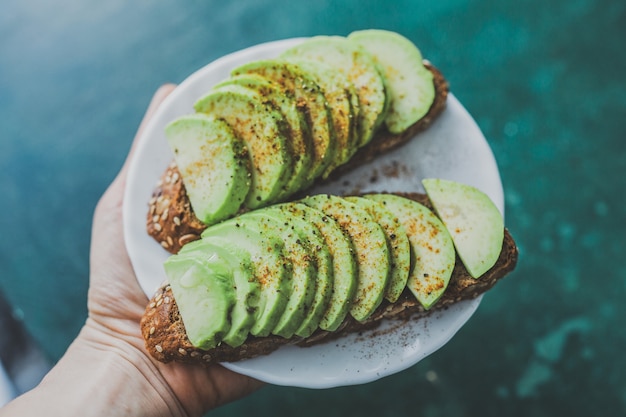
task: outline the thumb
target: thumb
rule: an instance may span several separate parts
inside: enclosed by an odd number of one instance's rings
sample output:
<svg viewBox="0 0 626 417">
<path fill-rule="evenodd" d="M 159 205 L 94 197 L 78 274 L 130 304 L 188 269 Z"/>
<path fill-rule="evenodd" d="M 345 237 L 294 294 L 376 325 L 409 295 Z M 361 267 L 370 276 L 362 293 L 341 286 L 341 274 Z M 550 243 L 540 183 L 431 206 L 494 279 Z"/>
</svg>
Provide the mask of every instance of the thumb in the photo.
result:
<svg viewBox="0 0 626 417">
<path fill-rule="evenodd" d="M 105 300 L 111 293 L 118 294 L 131 294 L 135 297 L 133 305 L 142 305 L 145 296 L 141 290 L 136 280 L 128 277 L 134 277 L 132 267 L 126 249 L 123 237 L 123 199 L 128 167 L 138 139 L 158 107 L 176 86 L 169 84 L 161 87 L 155 93 L 140 125 L 126 160 L 114 181 L 110 185 L 100 199 L 95 210 L 92 227 L 92 235 L 90 259 L 91 272 L 90 297 L 90 309 L 92 313 L 102 306 L 110 307 L 116 303 Z"/>
<path fill-rule="evenodd" d="M 109 186 L 101 198 L 96 208 L 96 220 L 99 218 L 98 213 L 104 211 L 112 211 L 121 221 L 121 209 L 123 196 L 126 183 L 127 172 L 138 142 L 146 126 L 151 119 L 158 108 L 165 99 L 176 87 L 174 84 L 165 84 L 156 91 L 139 126 L 132 143 L 128 154 L 122 167 L 113 181 Z"/>
</svg>

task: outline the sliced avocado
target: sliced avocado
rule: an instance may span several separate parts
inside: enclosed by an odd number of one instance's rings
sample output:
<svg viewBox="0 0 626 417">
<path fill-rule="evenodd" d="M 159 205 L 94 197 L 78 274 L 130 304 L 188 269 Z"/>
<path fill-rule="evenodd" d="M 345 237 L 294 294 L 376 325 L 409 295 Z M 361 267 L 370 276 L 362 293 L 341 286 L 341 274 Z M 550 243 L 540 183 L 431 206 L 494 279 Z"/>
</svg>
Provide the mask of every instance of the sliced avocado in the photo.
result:
<svg viewBox="0 0 626 417">
<path fill-rule="evenodd" d="M 223 87 L 209 93 L 196 102 L 194 106 L 197 112 L 208 114 L 215 118 L 219 118 L 226 121 L 247 146 L 251 162 L 251 186 L 245 201 L 246 207 L 257 208 L 274 202 L 288 182 L 292 172 L 293 162 L 286 141 L 285 132 L 281 129 L 282 115 L 269 104 L 264 101 L 261 95 L 243 87 L 233 85 Z"/>
<path fill-rule="evenodd" d="M 361 197 L 346 197 L 347 200 L 366 210 L 382 228 L 385 234 L 390 255 L 391 269 L 390 280 L 384 295 L 387 300 L 392 303 L 396 301 L 404 290 L 411 270 L 411 262 L 410 245 L 406 232 L 396 216 L 392 213 L 381 203 Z"/>
<path fill-rule="evenodd" d="M 290 61 L 295 63 L 314 77 L 316 83 L 321 87 L 330 111 L 332 126 L 337 144 L 335 157 L 321 176 L 325 178 L 338 166 L 348 161 L 358 149 L 358 134 L 356 126 L 358 107 L 358 98 L 354 85 L 350 82 L 345 74 L 321 62 L 309 60 L 294 59 Z"/>
<path fill-rule="evenodd" d="M 261 60 L 248 63 L 233 70 L 231 76 L 254 73 L 267 78 L 279 84 L 287 96 L 293 97 L 307 120 L 311 134 L 313 146 L 313 161 L 306 186 L 310 184 L 323 173 L 332 162 L 336 149 L 336 142 L 331 122 L 331 116 L 322 90 L 315 80 L 313 76 L 294 63 L 283 60 L 276 59 L 272 60 Z"/>
<path fill-rule="evenodd" d="M 296 192 L 300 191 L 302 186 L 306 181 L 312 162 L 312 142 L 310 129 L 303 114 L 298 109 L 294 98 L 284 94 L 279 84 L 257 74 L 241 74 L 229 78 L 214 87 L 216 89 L 226 85 L 238 85 L 255 91 L 282 114 L 287 139 L 286 143 L 293 161 L 293 173 L 281 193 L 277 196 L 277 200 L 283 200 Z"/>
<path fill-rule="evenodd" d="M 451 237 L 443 224 L 435 214 L 422 204 L 406 198 L 390 194 L 371 194 L 364 197 L 384 204 L 390 211 L 396 215 L 407 233 L 414 257 L 413 269 L 407 282 L 407 286 L 412 292 L 425 309 L 429 309 L 441 296 L 447 287 L 454 268 L 456 255 Z"/>
<path fill-rule="evenodd" d="M 254 271 L 253 277 L 260 287 L 258 310 L 250 333 L 255 336 L 267 336 L 275 326 L 286 308 L 291 287 L 291 266 L 284 257 L 284 244 L 280 236 L 266 224 L 255 219 L 243 215 L 207 228 L 202 234 L 202 240 L 219 245 L 225 239 L 242 251 L 249 252 Z"/>
<path fill-rule="evenodd" d="M 231 268 L 236 300 L 230 315 L 230 329 L 223 337 L 222 341 L 232 347 L 237 347 L 244 343 L 255 320 L 259 302 L 260 292 L 260 285 L 254 278 L 254 269 L 250 257 L 250 253 L 232 244 L 227 238 L 212 237 L 210 242 L 203 238 L 185 245 L 177 255 L 188 258 L 209 259 L 213 262 L 224 261 L 224 268 Z"/>
<path fill-rule="evenodd" d="M 382 123 L 386 117 L 387 103 L 384 81 L 376 63 L 370 54 L 358 44 L 339 36 L 315 36 L 287 50 L 281 56 L 287 59 L 295 58 L 306 59 L 323 62 L 344 73 L 355 86 L 359 99 L 358 127 L 360 140 L 358 145 L 362 146 L 369 143 L 376 130 Z"/>
<path fill-rule="evenodd" d="M 317 329 L 327 307 L 332 294 L 333 284 L 332 256 L 320 231 L 315 225 L 308 221 L 292 209 L 293 203 L 286 203 L 273 206 L 267 209 L 268 212 L 273 212 L 281 218 L 289 219 L 288 223 L 299 236 L 301 243 L 305 246 L 308 256 L 316 266 L 316 274 L 313 279 L 314 285 L 314 293 L 312 301 L 305 313 L 304 317 L 295 332 L 296 335 L 302 337 L 308 337 Z"/>
<path fill-rule="evenodd" d="M 183 180 L 189 200 L 198 219 L 207 224 L 213 224 L 236 214 L 247 195 L 250 187 L 250 168 L 246 146 L 235 134 L 227 123 L 203 114 L 193 114 L 180 117 L 166 126 L 165 133 Z"/>
<path fill-rule="evenodd" d="M 504 235 L 504 222 L 502 214 L 492 201 L 486 194 L 474 187 L 454 181 L 439 179 L 426 179 L 422 182 L 431 201 L 437 213 L 450 233 L 459 257 L 472 277 L 478 278 L 490 269 L 497 261 L 501 252 Z"/>
<path fill-rule="evenodd" d="M 164 264 L 165 272 L 178 306 L 189 340 L 193 346 L 203 349 L 210 349 L 218 345 L 230 328 L 230 314 L 236 302 L 235 292 L 233 288 L 233 280 L 232 271 L 220 261 L 213 258 L 203 259 L 173 255 Z"/>
<path fill-rule="evenodd" d="M 319 210 L 300 203 L 296 202 L 283 204 L 282 207 L 293 215 L 314 226 L 318 229 L 323 240 L 319 254 L 323 253 L 326 248 L 330 254 L 331 268 L 329 274 L 332 278 L 332 290 L 328 300 L 326 310 L 322 312 L 319 326 L 322 330 L 333 331 L 339 327 L 349 312 L 358 285 L 358 273 L 356 255 L 350 238 L 342 230 L 336 221 Z"/>
<path fill-rule="evenodd" d="M 273 230 L 275 234 L 281 238 L 284 244 L 284 251 L 283 256 L 286 262 L 291 265 L 291 285 L 287 292 L 288 301 L 283 313 L 273 328 L 271 333 L 287 338 L 292 337 L 303 321 L 313 302 L 315 296 L 317 269 L 306 245 L 307 236 L 303 236 L 294 223 L 293 219 L 288 216 L 284 216 L 280 210 L 266 208 L 247 213 L 241 217 L 248 219 L 253 219 L 268 228 Z"/>
<path fill-rule="evenodd" d="M 382 71 L 386 86 L 389 103 L 389 111 L 385 119 L 385 124 L 390 132 L 396 134 L 401 133 L 427 114 L 435 98 L 435 91 L 432 72 L 424 66 L 421 52 L 411 41 L 399 34 L 389 31 L 373 29 L 353 32 L 347 38 L 360 45 L 368 51 L 375 59 Z"/>
<path fill-rule="evenodd" d="M 301 200 L 306 205 L 316 208 L 337 221 L 342 230 L 348 234 L 355 250 L 358 268 L 358 281 L 357 288 L 350 311 L 351 315 L 358 321 L 362 321 L 369 317 L 381 303 L 389 280 L 390 270 L 390 260 L 384 232 L 368 213 L 354 204 L 340 197 L 329 195 L 314 195 Z"/>
</svg>

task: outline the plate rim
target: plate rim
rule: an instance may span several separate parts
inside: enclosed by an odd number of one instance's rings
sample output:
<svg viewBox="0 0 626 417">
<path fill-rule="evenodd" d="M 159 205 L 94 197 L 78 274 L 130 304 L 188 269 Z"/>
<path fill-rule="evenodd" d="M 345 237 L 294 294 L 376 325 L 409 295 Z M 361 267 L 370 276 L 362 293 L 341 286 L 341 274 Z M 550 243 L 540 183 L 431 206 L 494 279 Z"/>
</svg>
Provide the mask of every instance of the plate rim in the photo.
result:
<svg viewBox="0 0 626 417">
<path fill-rule="evenodd" d="M 134 217 L 133 204 L 137 205 L 137 196 L 132 194 L 136 191 L 137 184 L 133 184 L 131 180 L 138 177 L 138 171 L 141 165 L 139 160 L 150 144 L 150 135 L 162 121 L 163 115 L 191 88 L 200 81 L 210 70 L 237 60 L 252 54 L 256 56 L 300 42 L 308 38 L 298 37 L 266 42 L 248 47 L 223 56 L 196 70 L 181 82 L 161 104 L 147 124 L 137 143 L 136 149 L 131 157 L 128 175 L 129 180 L 125 190 L 123 208 L 124 240 L 138 281 L 145 293 L 150 296 L 150 291 L 140 278 L 137 269 L 142 269 L 138 264 L 138 250 L 132 238 L 136 225 L 133 221 Z M 271 358 L 281 354 L 281 349 L 263 357 L 232 363 L 221 364 L 231 370 L 277 385 L 319 389 L 368 383 L 401 371 L 415 364 L 448 343 L 473 315 L 482 300 L 482 295 L 474 299 L 463 302 L 458 306 L 465 304 L 465 314 L 460 323 L 435 346 L 419 354 L 414 360 L 402 363 L 394 367 L 389 367 L 386 371 L 368 375 L 363 374 L 357 377 L 319 380 L 304 378 L 287 377 L 256 369 L 246 368 L 251 362 Z M 504 204 L 503 189 L 498 167 L 493 152 L 475 121 L 454 95 L 450 92 L 448 96 L 448 103 L 445 112 L 450 104 L 460 106 L 460 110 L 465 112 L 480 134 L 490 154 L 499 186 L 490 196 L 504 215 Z M 153 247 L 157 248 L 158 244 L 152 240 Z M 143 199 L 148 200 L 150 195 L 144 195 Z M 158 180 L 158 176 L 154 178 L 154 184 Z M 301 349 L 314 349 L 313 346 Z M 146 223 L 141 221 L 142 226 Z"/>
</svg>

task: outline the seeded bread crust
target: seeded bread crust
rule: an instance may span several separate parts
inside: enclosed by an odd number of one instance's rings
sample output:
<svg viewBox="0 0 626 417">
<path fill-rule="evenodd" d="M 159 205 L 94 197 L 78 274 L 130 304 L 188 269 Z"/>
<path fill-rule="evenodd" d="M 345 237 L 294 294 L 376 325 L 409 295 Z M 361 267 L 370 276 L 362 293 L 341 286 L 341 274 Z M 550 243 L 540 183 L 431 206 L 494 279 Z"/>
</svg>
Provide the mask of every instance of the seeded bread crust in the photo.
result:
<svg viewBox="0 0 626 417">
<path fill-rule="evenodd" d="M 149 208 L 146 225 L 148 234 L 160 243 L 163 248 L 172 253 L 176 253 L 187 243 L 199 239 L 201 232 L 208 227 L 196 217 L 193 211 L 177 167 L 175 163 L 171 163 L 164 172 L 155 189 L 149 202 Z"/>
<path fill-rule="evenodd" d="M 502 251 L 495 265 L 478 279 L 472 278 L 458 258 L 448 287 L 437 303 L 429 311 L 425 311 L 409 290 L 405 290 L 397 302 L 391 303 L 384 301 L 373 314 L 364 322 L 359 322 L 349 317 L 344 322 L 335 332 L 318 331 L 306 339 L 298 338 L 287 339 L 277 336 L 258 338 L 250 336 L 242 346 L 233 348 L 223 344 L 213 349 L 206 351 L 193 347 L 189 341 L 173 295 L 168 285 L 159 288 L 148 304 L 141 322 L 141 329 L 147 349 L 154 358 L 162 362 L 174 361 L 198 364 L 210 364 L 220 362 L 233 362 L 268 354 L 285 345 L 296 345 L 304 347 L 326 342 L 351 333 L 363 331 L 378 326 L 383 319 L 406 320 L 415 320 L 437 311 L 444 309 L 459 301 L 473 299 L 489 290 L 500 280 L 516 267 L 518 252 L 514 239 L 506 229 Z M 416 193 L 397 193 L 431 207 L 430 201 L 425 195 Z"/>
<path fill-rule="evenodd" d="M 167 250 L 172 253 L 177 253 L 183 245 L 199 238 L 206 225 L 197 219 L 190 205 L 182 179 L 175 163 L 172 163 L 164 172 L 156 185 L 149 203 L 146 228 L 148 233 Z M 330 175 L 328 180 L 336 179 L 345 173 L 372 160 L 379 155 L 403 145 L 420 132 L 428 128 L 432 123 L 445 109 L 449 90 L 447 82 L 440 71 L 426 60 L 424 65 L 432 72 L 435 89 L 435 99 L 427 114 L 401 134 L 390 134 L 383 125 L 369 144 L 359 150 L 347 163 L 336 168 Z"/>
</svg>

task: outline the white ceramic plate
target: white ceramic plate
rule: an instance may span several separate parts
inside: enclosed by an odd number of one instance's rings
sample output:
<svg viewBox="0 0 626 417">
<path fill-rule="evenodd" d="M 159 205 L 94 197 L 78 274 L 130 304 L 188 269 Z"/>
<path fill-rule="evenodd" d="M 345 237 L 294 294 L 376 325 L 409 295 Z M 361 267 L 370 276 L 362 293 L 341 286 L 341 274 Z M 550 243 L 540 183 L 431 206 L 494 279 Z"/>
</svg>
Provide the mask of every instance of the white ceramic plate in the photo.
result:
<svg viewBox="0 0 626 417">
<path fill-rule="evenodd" d="M 472 315 L 480 303 L 480 299 L 464 302 L 420 320 L 399 326 L 392 322 L 386 323 L 379 329 L 360 335 L 352 335 L 324 344 L 308 348 L 286 347 L 264 357 L 224 365 L 233 370 L 273 384 L 312 388 L 324 388 L 365 383 L 404 370 L 443 346 L 464 324 Z M 502 185 L 494 157 L 483 135 L 472 118 L 455 97 L 450 94 L 447 108 L 432 126 L 404 147 L 380 157 L 373 163 L 359 168 L 335 183 L 328 184 L 312 191 L 339 193 L 355 191 L 423 191 L 420 180 L 429 176 L 461 181 L 475 186 L 487 193 L 503 213 L 504 207 Z M 169 254 L 145 232 L 147 204 L 154 186 L 172 157 L 163 132 L 166 124 L 179 116 L 193 112 L 192 104 L 214 85 L 228 76 L 231 69 L 238 65 L 257 59 L 275 57 L 283 50 L 302 41 L 302 39 L 291 39 L 259 45 L 225 56 L 200 69 L 179 85 L 160 107 L 143 133 L 131 162 L 124 203 L 124 223 L 126 244 L 139 282 L 149 297 L 165 279 L 162 264 Z"/>
</svg>

